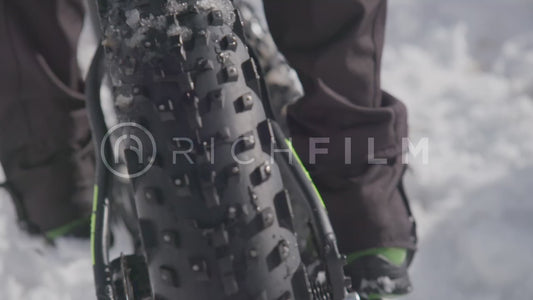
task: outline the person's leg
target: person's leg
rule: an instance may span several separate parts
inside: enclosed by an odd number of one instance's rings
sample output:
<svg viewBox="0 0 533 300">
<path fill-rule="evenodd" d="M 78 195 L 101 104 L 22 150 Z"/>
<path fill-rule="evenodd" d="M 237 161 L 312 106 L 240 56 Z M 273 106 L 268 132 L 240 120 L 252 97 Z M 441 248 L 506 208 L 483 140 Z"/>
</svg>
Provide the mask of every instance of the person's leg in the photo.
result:
<svg viewBox="0 0 533 300">
<path fill-rule="evenodd" d="M 380 72 L 387 4 L 385 0 L 264 0 L 265 9 L 272 34 L 279 47 L 301 78 L 306 94 L 304 98 L 289 108 L 288 120 L 294 144 L 325 200 L 338 240 L 341 251 L 348 254 L 369 249 L 397 247 L 414 250 L 416 246 L 413 222 L 400 188 L 404 167 L 401 157 L 403 152 L 402 141 L 407 135 L 407 114 L 405 106 L 392 96 L 381 90 L 380 81 Z M 373 164 L 369 160 L 369 144 L 374 147 L 374 157 L 385 164 Z M 328 155 L 312 150 L 313 140 L 318 148 L 328 148 Z"/>
<path fill-rule="evenodd" d="M 84 106 L 83 96 L 80 92 L 81 80 L 76 60 L 76 48 L 83 21 L 83 8 L 81 0 L 62 0 L 46 1 L 24 0 L 0 0 L 0 74 L 0 152 L 0 161 L 8 179 L 2 186 L 8 188 L 15 198 L 20 219 L 31 226 L 33 231 L 47 232 L 89 215 L 90 211 L 93 160 L 90 132 Z"/>
</svg>

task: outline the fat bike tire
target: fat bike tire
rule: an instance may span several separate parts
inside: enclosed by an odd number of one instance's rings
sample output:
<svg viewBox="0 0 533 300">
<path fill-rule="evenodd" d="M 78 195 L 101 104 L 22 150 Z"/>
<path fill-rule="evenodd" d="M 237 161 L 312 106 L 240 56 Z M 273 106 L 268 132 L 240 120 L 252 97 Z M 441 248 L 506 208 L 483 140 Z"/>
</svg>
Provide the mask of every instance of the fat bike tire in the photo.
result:
<svg viewBox="0 0 533 300">
<path fill-rule="evenodd" d="M 131 177 L 143 255 L 146 261 L 153 299 L 222 300 L 286 300 L 290 299 L 305 300 L 297 295 L 309 294 L 293 227 L 291 203 L 278 167 L 270 155 L 276 146 L 270 121 L 266 117 L 261 98 L 260 75 L 245 43 L 242 23 L 231 2 L 226 0 L 160 1 L 100 1 L 99 9 L 104 39 L 107 66 L 110 74 L 118 119 L 123 123 L 136 123 L 149 131 L 156 147 L 144 147 L 145 157 L 153 157 L 153 165 L 140 175 Z M 139 174 L 136 165 L 139 153 L 125 150 L 123 154 L 130 174 Z"/>
</svg>

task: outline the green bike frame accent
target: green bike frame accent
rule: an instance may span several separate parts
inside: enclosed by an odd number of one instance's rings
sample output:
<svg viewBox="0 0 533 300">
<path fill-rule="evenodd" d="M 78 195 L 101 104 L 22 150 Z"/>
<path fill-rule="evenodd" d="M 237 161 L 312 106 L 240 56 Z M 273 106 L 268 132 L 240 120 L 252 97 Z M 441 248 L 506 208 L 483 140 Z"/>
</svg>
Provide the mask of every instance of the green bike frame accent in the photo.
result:
<svg viewBox="0 0 533 300">
<path fill-rule="evenodd" d="M 93 206 L 91 218 L 91 225 L 90 236 L 91 240 L 90 242 L 91 246 L 92 264 L 95 265 L 95 235 L 96 227 L 96 213 L 98 201 L 98 194 L 99 190 L 98 185 L 94 185 L 93 200 Z"/>
<path fill-rule="evenodd" d="M 320 193 L 318 189 L 314 183 L 308 171 L 305 167 L 297 153 L 294 148 L 290 139 L 285 139 L 286 142 L 293 154 L 300 166 L 302 168 L 313 187 L 315 192 L 321 201 L 322 204 L 325 209 L 326 207 L 325 202 Z"/>
</svg>

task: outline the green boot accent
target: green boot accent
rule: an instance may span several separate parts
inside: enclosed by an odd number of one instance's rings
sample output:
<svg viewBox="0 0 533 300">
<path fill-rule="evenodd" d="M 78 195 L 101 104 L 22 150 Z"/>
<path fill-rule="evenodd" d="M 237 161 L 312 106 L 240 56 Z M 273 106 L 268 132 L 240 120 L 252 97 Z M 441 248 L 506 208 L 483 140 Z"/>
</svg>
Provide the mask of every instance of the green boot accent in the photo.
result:
<svg viewBox="0 0 533 300">
<path fill-rule="evenodd" d="M 406 295 L 412 290 L 412 285 L 407 271 L 408 265 L 408 261 L 410 253 L 408 249 L 391 247 L 385 247 L 381 248 L 374 248 L 356 252 L 348 256 L 348 263 L 345 267 L 346 274 L 352 278 L 352 288 L 360 294 L 362 300 L 375 300 Z"/>
<path fill-rule="evenodd" d="M 48 240 L 52 241 L 58 238 L 66 236 L 71 235 L 78 237 L 84 237 L 82 238 L 88 237 L 89 227 L 89 217 L 85 218 L 79 219 L 64 225 L 60 227 L 45 232 L 45 236 Z"/>
<path fill-rule="evenodd" d="M 407 249 L 401 248 L 387 247 L 382 248 L 373 248 L 361 251 L 355 252 L 349 255 L 348 254 L 347 263 L 349 264 L 358 259 L 365 256 L 369 256 L 373 255 L 377 256 L 381 256 L 385 258 L 390 262 L 395 265 L 399 266 L 403 264 L 407 258 Z"/>
</svg>

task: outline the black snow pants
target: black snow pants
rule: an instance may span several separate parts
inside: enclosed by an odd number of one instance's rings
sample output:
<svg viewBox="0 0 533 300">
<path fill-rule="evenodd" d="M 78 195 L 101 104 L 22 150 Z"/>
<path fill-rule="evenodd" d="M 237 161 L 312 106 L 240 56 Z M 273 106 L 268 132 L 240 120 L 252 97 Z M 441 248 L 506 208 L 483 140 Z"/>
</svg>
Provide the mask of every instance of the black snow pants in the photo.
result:
<svg viewBox="0 0 533 300">
<path fill-rule="evenodd" d="M 288 122 L 295 148 L 302 158 L 324 198 L 342 251 L 346 253 L 374 247 L 401 247 L 414 249 L 416 245 L 415 229 L 401 185 L 401 181 L 405 168 L 402 163 L 403 145 L 402 140 L 407 137 L 407 114 L 405 105 L 389 94 L 381 90 L 380 74 L 387 4 L 387 0 L 263 0 L 270 28 L 278 47 L 298 73 L 303 84 L 306 96 L 289 109 Z M 369 147 L 375 150 L 369 153 Z"/>
<path fill-rule="evenodd" d="M 12 194 L 21 223 L 31 231 L 48 231 L 90 216 L 91 199 L 94 168 L 90 130 L 84 104 L 81 81 L 76 58 L 77 44 L 83 21 L 83 6 L 81 0 L 0 0 L 0 161 L 7 179 L 2 185 Z"/>
<path fill-rule="evenodd" d="M 302 80 L 306 96 L 290 108 L 288 117 L 293 143 L 324 197 L 342 252 L 347 253 L 372 247 L 396 247 L 415 248 L 414 224 L 400 183 L 406 166 L 402 164 L 402 139 L 407 137 L 407 115 L 405 106 L 397 99 L 380 89 L 380 74 L 387 0 L 264 0 L 265 9 L 274 39 Z M 30 220 L 44 228 L 50 228 L 81 214 L 85 206 L 71 199 L 77 186 L 85 186 L 84 178 L 91 178 L 92 167 L 80 159 L 66 159 L 70 151 L 89 135 L 80 94 L 79 74 L 76 64 L 76 48 L 83 16 L 81 0 L 0 0 L 0 159 L 8 180 L 19 193 Z M 369 162 L 369 142 L 374 148 L 373 158 L 380 159 L 380 164 Z"/>
</svg>

